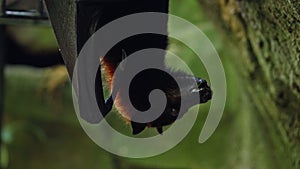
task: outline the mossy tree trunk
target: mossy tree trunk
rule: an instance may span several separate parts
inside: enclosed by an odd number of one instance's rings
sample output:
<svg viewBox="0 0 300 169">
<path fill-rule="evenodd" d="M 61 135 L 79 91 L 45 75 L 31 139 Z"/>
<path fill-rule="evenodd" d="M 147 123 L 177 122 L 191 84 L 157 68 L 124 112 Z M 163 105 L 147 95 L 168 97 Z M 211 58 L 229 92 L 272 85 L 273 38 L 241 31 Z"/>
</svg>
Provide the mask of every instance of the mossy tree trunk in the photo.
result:
<svg viewBox="0 0 300 169">
<path fill-rule="evenodd" d="M 247 91 L 250 100 L 263 119 L 261 123 L 265 123 L 274 142 L 277 142 L 275 149 L 280 149 L 281 152 L 286 153 L 286 156 L 292 160 L 292 165 L 296 168 L 300 166 L 300 67 L 300 1 L 292 0 L 282 0 L 274 1 L 270 0 L 262 1 L 236 0 L 221 0 L 217 1 L 205 0 L 198 0 L 208 15 L 227 36 L 226 37 L 236 45 L 240 55 L 236 56 L 232 56 L 232 64 L 236 64 L 237 70 L 241 72 L 246 85 L 244 89 Z"/>
</svg>

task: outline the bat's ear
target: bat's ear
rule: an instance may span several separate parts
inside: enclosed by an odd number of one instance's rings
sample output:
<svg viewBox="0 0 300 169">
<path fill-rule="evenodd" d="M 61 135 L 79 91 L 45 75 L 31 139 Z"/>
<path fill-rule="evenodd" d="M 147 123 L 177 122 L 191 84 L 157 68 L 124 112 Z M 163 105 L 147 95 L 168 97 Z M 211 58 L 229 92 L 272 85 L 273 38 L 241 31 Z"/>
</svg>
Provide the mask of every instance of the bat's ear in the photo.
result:
<svg viewBox="0 0 300 169">
<path fill-rule="evenodd" d="M 146 125 L 145 123 L 138 123 L 131 121 L 132 133 L 134 135 L 141 133 L 144 129 L 145 129 Z"/>
<path fill-rule="evenodd" d="M 156 128 L 159 134 L 162 134 L 163 132 L 163 128 L 162 127 L 158 127 Z"/>
</svg>

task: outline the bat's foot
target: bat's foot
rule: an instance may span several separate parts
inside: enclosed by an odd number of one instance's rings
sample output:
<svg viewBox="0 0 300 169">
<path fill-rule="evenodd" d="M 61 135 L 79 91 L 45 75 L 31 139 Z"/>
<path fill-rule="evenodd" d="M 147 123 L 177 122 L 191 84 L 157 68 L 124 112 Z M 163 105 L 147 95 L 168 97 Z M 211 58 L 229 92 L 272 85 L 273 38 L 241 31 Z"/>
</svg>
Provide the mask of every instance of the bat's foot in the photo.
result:
<svg viewBox="0 0 300 169">
<path fill-rule="evenodd" d="M 113 105 L 113 101 L 112 94 L 110 97 L 105 100 L 105 105 L 101 108 L 103 109 L 100 109 L 101 112 L 104 118 L 112 109 Z"/>
</svg>

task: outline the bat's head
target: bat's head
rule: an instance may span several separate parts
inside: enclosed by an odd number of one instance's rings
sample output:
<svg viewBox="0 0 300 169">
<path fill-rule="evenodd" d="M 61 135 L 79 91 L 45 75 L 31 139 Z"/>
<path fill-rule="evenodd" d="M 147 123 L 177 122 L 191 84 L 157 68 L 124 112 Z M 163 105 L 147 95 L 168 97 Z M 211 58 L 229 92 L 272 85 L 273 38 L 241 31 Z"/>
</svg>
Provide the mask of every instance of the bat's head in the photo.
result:
<svg viewBox="0 0 300 169">
<path fill-rule="evenodd" d="M 132 83 L 133 86 L 131 94 L 133 99 L 131 99 L 133 105 L 139 110 L 147 110 L 151 106 L 149 103 L 148 97 L 151 90 L 158 89 L 162 90 L 165 94 L 167 99 L 167 103 L 164 111 L 158 118 L 153 121 L 146 124 L 133 122 L 131 123 L 133 130 L 133 134 L 137 134 L 144 130 L 146 126 L 151 127 L 156 127 L 159 133 L 162 133 L 162 127 L 173 123 L 176 119 L 181 118 L 182 115 L 188 111 L 188 109 L 195 105 L 208 102 L 212 97 L 212 91 L 206 80 L 192 76 L 188 74 L 180 72 L 176 72 L 171 74 L 171 75 L 161 71 L 153 69 L 136 78 L 138 81 L 133 80 Z M 182 102 L 183 97 L 185 101 Z"/>
<path fill-rule="evenodd" d="M 190 75 L 185 74 L 182 76 L 177 77 L 177 80 L 181 81 L 180 82 L 181 86 L 180 91 L 178 87 L 170 86 L 167 90 L 166 94 L 168 99 L 167 110 L 165 113 L 169 115 L 177 117 L 179 114 L 180 109 L 184 112 L 188 111 L 189 108 L 195 105 L 208 102 L 212 97 L 212 91 L 206 80 L 205 80 L 201 78 L 194 77 Z M 182 102 L 182 99 L 185 99 L 185 102 Z"/>
</svg>

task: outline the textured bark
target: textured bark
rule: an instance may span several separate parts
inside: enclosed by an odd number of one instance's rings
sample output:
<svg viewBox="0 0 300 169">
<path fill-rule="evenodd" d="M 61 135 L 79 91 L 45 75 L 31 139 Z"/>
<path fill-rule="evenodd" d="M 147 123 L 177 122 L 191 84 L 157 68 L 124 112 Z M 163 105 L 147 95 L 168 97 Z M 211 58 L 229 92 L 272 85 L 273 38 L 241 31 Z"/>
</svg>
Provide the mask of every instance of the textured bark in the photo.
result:
<svg viewBox="0 0 300 169">
<path fill-rule="evenodd" d="M 237 64 L 237 71 L 241 71 L 246 85 L 244 89 L 247 90 L 250 99 L 255 107 L 259 112 L 270 132 L 270 134 L 277 148 L 289 158 L 292 160 L 292 165 L 297 168 L 300 166 L 300 82 L 300 1 L 292 0 L 282 0 L 274 1 L 270 0 L 262 1 L 236 0 L 221 0 L 217 1 L 205 0 L 198 0 L 205 11 L 221 29 L 223 33 L 227 33 L 226 37 L 236 45 L 240 55 L 236 56 L 232 56 L 233 64 Z"/>
<path fill-rule="evenodd" d="M 49 14 L 51 23 L 55 33 L 60 49 L 70 77 L 71 78 L 72 78 L 73 70 L 76 60 L 77 56 L 76 39 L 75 18 L 75 13 L 76 9 L 75 2 L 74 0 L 55 0 L 57 1 L 49 0 L 45 0 L 46 4 Z"/>
</svg>

